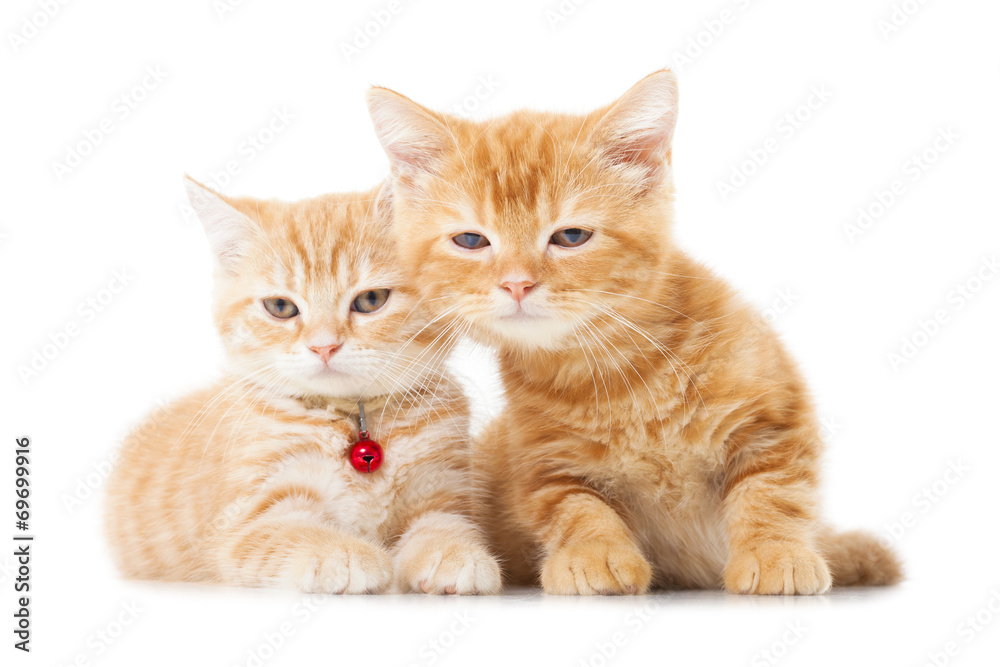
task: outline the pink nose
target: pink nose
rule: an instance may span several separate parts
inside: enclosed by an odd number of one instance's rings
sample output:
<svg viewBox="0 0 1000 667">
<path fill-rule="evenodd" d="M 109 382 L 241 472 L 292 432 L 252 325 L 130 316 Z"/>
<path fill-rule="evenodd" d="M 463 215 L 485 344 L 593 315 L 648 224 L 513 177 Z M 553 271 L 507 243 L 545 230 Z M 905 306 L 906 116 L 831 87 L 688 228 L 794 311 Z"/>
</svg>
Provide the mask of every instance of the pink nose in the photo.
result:
<svg viewBox="0 0 1000 667">
<path fill-rule="evenodd" d="M 327 363 L 334 353 L 338 350 L 341 345 L 339 344 L 331 344 L 333 345 L 319 346 L 310 346 L 309 349 L 319 356 L 324 363 Z"/>
<path fill-rule="evenodd" d="M 507 282 L 501 283 L 501 287 L 509 291 L 517 303 L 520 304 L 525 297 L 528 291 L 535 286 L 535 283 L 530 281 L 521 281 L 517 282 Z"/>
</svg>

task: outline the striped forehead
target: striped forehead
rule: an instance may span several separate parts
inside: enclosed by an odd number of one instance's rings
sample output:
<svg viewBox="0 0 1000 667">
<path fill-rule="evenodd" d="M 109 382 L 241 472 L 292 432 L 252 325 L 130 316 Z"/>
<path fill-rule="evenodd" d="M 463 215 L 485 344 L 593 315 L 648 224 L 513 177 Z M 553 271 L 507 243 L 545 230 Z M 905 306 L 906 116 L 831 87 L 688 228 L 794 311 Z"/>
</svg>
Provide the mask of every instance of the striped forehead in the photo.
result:
<svg viewBox="0 0 1000 667">
<path fill-rule="evenodd" d="M 479 204 L 502 221 L 527 224 L 543 222 L 559 215 L 563 200 L 579 184 L 578 177 L 590 164 L 589 135 L 593 119 L 532 112 L 519 112 L 489 124 L 478 124 L 465 139 L 466 150 L 462 153 L 472 157 L 460 163 L 473 180 L 468 186 L 478 195 Z"/>
<path fill-rule="evenodd" d="M 559 150 L 551 134 L 542 124 L 530 123 L 506 124 L 489 126 L 477 140 L 472 150 L 472 160 L 474 175 L 482 201 L 501 217 L 522 216 L 552 202 L 556 195 L 557 176 L 561 169 Z"/>
<path fill-rule="evenodd" d="M 310 207 L 287 210 L 279 224 L 270 226 L 264 245 L 260 247 L 270 280 L 297 293 L 320 299 L 335 299 L 364 281 L 372 279 L 387 265 L 380 240 L 372 238 L 373 232 L 365 219 L 367 211 L 346 203 L 323 202 L 314 204 Z"/>
</svg>

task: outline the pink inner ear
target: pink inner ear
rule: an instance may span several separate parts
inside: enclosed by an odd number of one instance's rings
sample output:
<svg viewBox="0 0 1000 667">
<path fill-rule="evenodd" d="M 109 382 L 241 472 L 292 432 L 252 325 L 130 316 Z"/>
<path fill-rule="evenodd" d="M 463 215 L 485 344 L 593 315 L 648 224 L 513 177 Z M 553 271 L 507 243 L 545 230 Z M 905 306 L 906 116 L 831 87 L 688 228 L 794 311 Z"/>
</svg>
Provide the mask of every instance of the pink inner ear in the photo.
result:
<svg viewBox="0 0 1000 667">
<path fill-rule="evenodd" d="M 444 150 L 445 142 L 436 134 L 437 128 L 416 125 L 412 127 L 398 126 L 389 132 L 380 132 L 380 137 L 387 155 L 394 166 L 402 167 L 404 171 L 417 171 L 431 173 Z M 403 118 L 400 123 L 407 122 Z"/>
<path fill-rule="evenodd" d="M 606 145 L 605 153 L 618 164 L 648 165 L 665 161 L 669 163 L 671 134 L 665 130 L 655 131 L 638 132 L 632 135 L 622 136 Z"/>
<path fill-rule="evenodd" d="M 636 180 L 641 181 L 644 186 L 651 187 L 659 183 L 663 175 L 664 167 L 670 163 L 670 133 L 661 131 L 622 136 L 602 144 L 601 151 L 611 165 L 628 169 Z"/>
<path fill-rule="evenodd" d="M 612 165 L 625 168 L 632 172 L 634 177 L 648 187 L 654 185 L 662 178 L 665 165 L 670 163 L 672 137 L 677 115 L 677 101 L 676 80 L 669 71 L 662 71 L 649 76 L 638 83 L 609 110 L 599 122 L 595 132 L 599 149 Z"/>
<path fill-rule="evenodd" d="M 388 156 L 394 165 L 424 171 L 430 171 L 434 163 L 447 144 L 446 128 L 425 110 L 407 98 L 387 90 L 373 89 L 368 96 L 370 111 L 376 133 Z"/>
<path fill-rule="evenodd" d="M 404 166 L 424 171 L 429 171 L 430 164 L 432 163 L 438 151 L 428 146 L 419 146 L 412 144 L 400 144 L 386 147 L 387 154 L 392 162 Z"/>
</svg>

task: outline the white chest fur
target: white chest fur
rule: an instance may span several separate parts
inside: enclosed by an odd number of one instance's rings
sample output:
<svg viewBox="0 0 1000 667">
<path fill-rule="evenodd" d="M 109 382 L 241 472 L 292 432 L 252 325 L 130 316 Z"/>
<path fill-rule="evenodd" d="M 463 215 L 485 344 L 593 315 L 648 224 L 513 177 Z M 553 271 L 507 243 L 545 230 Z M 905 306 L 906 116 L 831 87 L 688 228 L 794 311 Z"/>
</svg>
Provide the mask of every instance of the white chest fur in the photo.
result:
<svg viewBox="0 0 1000 667">
<path fill-rule="evenodd" d="M 392 409 L 369 409 L 367 423 L 371 438 L 382 445 L 384 452 L 383 464 L 374 472 L 360 472 L 351 465 L 350 451 L 359 431 L 357 414 L 346 414 L 325 409 L 306 409 L 296 402 L 277 404 L 278 411 L 259 414 L 255 440 L 242 449 L 240 471 L 241 481 L 258 496 L 282 489 L 307 489 L 321 499 L 322 518 L 353 534 L 383 541 L 390 537 L 395 518 L 405 507 L 407 488 L 428 475 L 428 461 L 434 458 L 434 448 L 442 446 L 439 434 L 427 432 L 436 428 L 414 430 L 409 422 L 415 416 Z"/>
</svg>

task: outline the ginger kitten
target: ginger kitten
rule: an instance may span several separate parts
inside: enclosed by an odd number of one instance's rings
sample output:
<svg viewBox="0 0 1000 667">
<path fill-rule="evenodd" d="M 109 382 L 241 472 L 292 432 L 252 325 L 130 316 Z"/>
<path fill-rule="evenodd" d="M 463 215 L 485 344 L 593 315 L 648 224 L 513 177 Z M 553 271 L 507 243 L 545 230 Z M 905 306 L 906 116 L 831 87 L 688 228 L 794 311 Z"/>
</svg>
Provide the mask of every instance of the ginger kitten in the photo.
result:
<svg viewBox="0 0 1000 667">
<path fill-rule="evenodd" d="M 118 566 L 127 577 L 290 588 L 319 593 L 365 593 L 393 589 L 434 593 L 496 593 L 501 572 L 469 517 L 475 498 L 470 482 L 466 399 L 441 365 L 450 341 L 426 333 L 426 323 L 414 309 L 419 300 L 396 268 L 383 192 L 323 196 L 294 203 L 223 197 L 189 180 L 186 187 L 216 256 L 214 315 L 228 358 L 227 376 L 215 385 L 182 398 L 151 417 L 128 438 L 107 490 L 106 529 Z M 384 450 L 381 466 L 365 451 L 357 470 L 349 458 L 359 434 L 359 399 L 365 403 L 368 431 Z"/>
<path fill-rule="evenodd" d="M 561 594 L 638 593 L 651 586 L 723 588 L 734 593 L 819 594 L 834 585 L 889 584 L 901 578 L 896 557 L 865 533 L 834 534 L 821 520 L 817 500 L 821 438 L 811 399 L 795 365 L 770 329 L 726 284 L 681 251 L 672 240 L 673 194 L 671 143 L 677 112 L 677 89 L 674 74 L 662 70 L 642 80 L 613 105 L 583 116 L 521 111 L 487 122 L 472 122 L 429 110 L 390 90 L 374 88 L 368 96 L 374 127 L 392 163 L 394 222 L 406 267 L 430 309 L 497 350 L 509 406 L 477 444 L 478 464 L 491 479 L 491 505 L 483 512 L 514 581 L 539 581 L 546 592 Z"/>
</svg>

